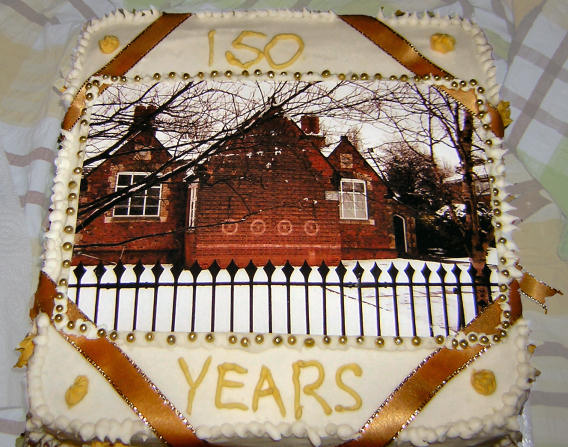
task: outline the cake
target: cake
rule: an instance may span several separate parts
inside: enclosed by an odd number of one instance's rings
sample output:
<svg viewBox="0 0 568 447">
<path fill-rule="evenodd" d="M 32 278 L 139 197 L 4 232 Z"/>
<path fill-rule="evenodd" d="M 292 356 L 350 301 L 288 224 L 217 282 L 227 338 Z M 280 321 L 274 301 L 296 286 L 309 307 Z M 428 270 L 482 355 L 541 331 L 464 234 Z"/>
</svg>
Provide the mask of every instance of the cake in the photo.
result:
<svg viewBox="0 0 568 447">
<path fill-rule="evenodd" d="M 25 441 L 31 446 L 174 445 L 300 446 L 305 445 L 514 445 L 520 438 L 520 413 L 536 371 L 530 366 L 527 325 L 521 314 L 516 263 L 501 144 L 503 122 L 491 51 L 481 30 L 469 21 L 432 15 L 401 14 L 391 18 L 280 11 L 183 14 L 119 11 L 84 27 L 62 97 L 69 106 L 63 122 L 41 277 L 32 314 L 35 327 L 21 346 L 28 364 L 30 410 Z"/>
</svg>

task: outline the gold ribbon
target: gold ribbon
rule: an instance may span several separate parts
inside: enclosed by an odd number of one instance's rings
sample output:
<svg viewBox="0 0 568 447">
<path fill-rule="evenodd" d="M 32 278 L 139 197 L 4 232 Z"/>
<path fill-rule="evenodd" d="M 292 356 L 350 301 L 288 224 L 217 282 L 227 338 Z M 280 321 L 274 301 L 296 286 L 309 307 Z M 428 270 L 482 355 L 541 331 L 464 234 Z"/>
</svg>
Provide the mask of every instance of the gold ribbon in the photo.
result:
<svg viewBox="0 0 568 447">
<path fill-rule="evenodd" d="M 171 32 L 191 15 L 190 13 L 180 14 L 173 14 L 163 13 L 160 17 L 153 22 L 146 28 L 105 66 L 92 75 L 94 76 L 122 76 Z M 67 130 L 71 130 L 83 112 L 85 106 L 86 94 L 86 87 L 84 83 L 74 98 L 64 117 L 62 124 L 62 129 Z M 104 84 L 99 87 L 99 94 L 109 86 Z"/>
<path fill-rule="evenodd" d="M 120 348 L 105 337 L 91 339 L 78 335 L 70 334 L 57 330 L 60 334 L 82 354 L 84 358 L 96 368 L 114 388 L 117 392 L 137 413 L 140 417 L 144 417 L 149 425 L 159 437 L 173 447 L 193 447 L 204 446 L 205 442 L 197 438 L 191 426 L 150 380 L 145 376 Z M 43 312 L 52 318 L 57 293 L 55 284 L 43 271 L 40 275 L 39 285 L 35 296 L 34 313 Z M 67 314 L 72 321 L 77 317 L 86 318 L 73 302 L 67 299 Z"/>
<path fill-rule="evenodd" d="M 539 281 L 532 275 L 525 271 L 520 281 L 520 288 L 523 293 L 541 305 L 547 314 L 546 298 L 558 294 L 563 294 L 560 290 L 555 289 Z"/>
<path fill-rule="evenodd" d="M 430 61 L 420 53 L 404 38 L 385 24 L 372 17 L 360 15 L 342 15 L 340 18 L 387 53 L 405 67 L 418 76 L 433 75 L 455 78 L 449 73 Z M 468 90 L 452 89 L 442 86 L 436 87 L 451 96 L 473 113 L 479 113 L 479 107 L 477 103 L 477 97 L 473 89 Z M 501 116 L 495 107 L 486 102 L 486 108 L 491 120 L 491 128 L 495 135 L 502 138 L 504 134 L 504 128 Z"/>
</svg>

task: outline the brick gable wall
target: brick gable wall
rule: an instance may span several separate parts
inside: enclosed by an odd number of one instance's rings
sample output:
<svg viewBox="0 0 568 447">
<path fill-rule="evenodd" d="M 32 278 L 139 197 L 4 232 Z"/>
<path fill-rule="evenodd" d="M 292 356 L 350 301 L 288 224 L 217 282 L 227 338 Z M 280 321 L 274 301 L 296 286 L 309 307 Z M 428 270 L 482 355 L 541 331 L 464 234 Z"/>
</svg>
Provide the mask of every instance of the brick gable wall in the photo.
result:
<svg viewBox="0 0 568 447">
<path fill-rule="evenodd" d="M 307 261 L 312 264 L 325 262 L 337 263 L 340 258 L 340 241 L 338 235 L 338 201 L 326 200 L 326 191 L 338 189 L 332 182 L 333 170 L 320 151 L 323 140 L 319 137 L 306 136 L 292 123 L 282 118 L 270 122 L 233 144 L 231 148 L 222 154 L 213 158 L 208 165 L 209 177 L 200 183 L 197 198 L 197 228 L 187 245 L 186 264 L 196 260 L 207 266 L 216 258 L 222 267 L 233 259 L 241 266 L 252 260 L 257 264 L 265 264 L 269 259 L 275 264 L 283 264 L 288 260 L 295 264 Z"/>
<path fill-rule="evenodd" d="M 347 138 L 343 137 L 338 145 L 328 157 L 330 164 L 335 167 L 341 178 L 363 180 L 366 184 L 368 220 L 360 220 L 340 219 L 340 230 L 343 259 L 365 259 L 397 257 L 393 224 L 393 203 L 387 196 L 388 190 L 372 168 L 367 163 L 356 148 L 349 142 Z"/>
<path fill-rule="evenodd" d="M 96 264 L 101 260 L 106 263 L 115 263 L 120 259 L 124 263 L 134 263 L 140 260 L 145 263 L 182 261 L 183 251 L 183 227 L 185 223 L 186 189 L 182 173 L 162 184 L 159 216 L 113 216 L 113 209 L 108 210 L 98 217 L 82 231 L 76 234 L 76 251 L 73 259 L 73 263 Z M 140 134 L 126 144 L 109 160 L 105 161 L 84 176 L 79 207 L 94 200 L 100 196 L 115 192 L 118 172 L 152 172 L 170 160 L 170 155 L 153 136 L 149 131 Z M 137 239 L 127 244 L 122 241 Z M 89 246 L 102 243 L 107 246 Z M 149 147 L 153 149 L 142 150 Z"/>
</svg>

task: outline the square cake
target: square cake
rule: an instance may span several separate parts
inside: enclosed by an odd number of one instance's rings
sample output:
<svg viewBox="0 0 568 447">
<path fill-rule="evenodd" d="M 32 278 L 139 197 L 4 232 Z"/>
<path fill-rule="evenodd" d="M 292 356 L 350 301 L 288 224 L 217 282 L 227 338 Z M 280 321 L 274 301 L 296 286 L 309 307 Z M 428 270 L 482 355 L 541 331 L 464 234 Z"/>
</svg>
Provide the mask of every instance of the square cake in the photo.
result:
<svg viewBox="0 0 568 447">
<path fill-rule="evenodd" d="M 536 372 L 529 364 L 528 328 L 521 315 L 514 248 L 501 143 L 504 124 L 490 48 L 480 28 L 468 21 L 429 14 L 374 18 L 310 12 L 270 11 L 187 14 L 120 11 L 85 25 L 63 95 L 69 107 L 63 121 L 41 279 L 32 313 L 35 328 L 27 339 L 30 410 L 25 441 L 32 446 L 194 445 L 279 446 L 414 446 L 513 445 L 521 439 L 519 415 Z"/>
</svg>

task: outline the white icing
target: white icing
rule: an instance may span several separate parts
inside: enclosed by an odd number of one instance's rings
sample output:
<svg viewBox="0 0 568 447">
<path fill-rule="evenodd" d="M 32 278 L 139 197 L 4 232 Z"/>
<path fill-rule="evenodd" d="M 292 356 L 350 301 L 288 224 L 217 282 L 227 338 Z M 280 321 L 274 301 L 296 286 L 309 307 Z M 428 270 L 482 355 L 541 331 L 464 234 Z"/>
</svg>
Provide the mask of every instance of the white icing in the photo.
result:
<svg viewBox="0 0 568 447">
<path fill-rule="evenodd" d="M 176 334 L 179 341 L 168 349 L 161 347 L 161 334 L 152 342 L 137 343 L 119 342 L 121 347 L 181 412 L 186 408 L 188 385 L 176 364 L 179 357 L 186 359 L 194 378 L 207 356 L 214 357 L 211 366 L 195 396 L 194 407 L 200 409 L 187 417 L 199 436 L 213 442 L 222 442 L 239 437 L 243 446 L 266 445 L 271 441 L 286 441 L 297 437 L 306 438 L 314 445 L 340 443 L 355 436 L 373 411 L 420 361 L 431 352 L 431 348 L 409 348 L 398 352 L 366 346 L 361 349 L 316 344 L 313 348 L 286 345 L 273 347 L 269 340 L 253 349 L 230 344 L 226 335 L 216 334 L 215 349 L 201 336 L 194 342 L 183 342 L 182 334 Z M 509 331 L 509 337 L 492 347 L 463 371 L 446 384 L 398 437 L 396 444 L 408 442 L 418 446 L 436 442 L 475 438 L 494 436 L 518 429 L 517 417 L 534 374 L 526 348 L 528 333 L 527 324 L 520 319 Z M 29 378 L 32 416 L 28 425 L 32 435 L 52 427 L 73 438 L 89 441 L 95 437 L 107 437 L 112 441 L 131 442 L 136 436 L 154 439 L 152 433 L 91 366 L 53 329 L 45 315 L 41 315 L 37 321 L 36 351 L 30 365 Z M 333 385 L 335 365 L 355 361 L 365 372 L 372 371 L 373 375 L 358 379 L 345 375 L 346 382 L 364 399 L 360 410 L 324 416 L 319 406 L 303 394 L 304 415 L 301 420 L 294 420 L 290 399 L 292 395 L 290 374 L 279 371 L 299 359 L 318 359 L 324 366 L 328 378 L 317 392 L 333 406 L 338 394 L 344 395 Z M 246 375 L 234 374 L 228 378 L 243 382 L 244 397 L 239 398 L 239 389 L 229 389 L 224 398 L 249 403 L 258 377 L 254 372 L 255 365 L 269 365 L 286 406 L 287 416 L 282 418 L 270 397 L 261 403 L 261 413 L 217 409 L 212 405 L 216 376 L 216 363 L 234 362 L 247 367 L 250 371 Z M 498 386 L 494 394 L 486 396 L 475 393 L 469 382 L 472 370 L 489 369 L 494 372 Z M 64 404 L 63 393 L 78 374 L 88 376 L 89 392 L 82 403 L 70 409 Z M 302 379 L 302 385 L 314 379 L 307 376 Z M 337 349 L 344 349 L 345 354 L 335 355 Z"/>
</svg>

